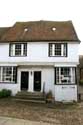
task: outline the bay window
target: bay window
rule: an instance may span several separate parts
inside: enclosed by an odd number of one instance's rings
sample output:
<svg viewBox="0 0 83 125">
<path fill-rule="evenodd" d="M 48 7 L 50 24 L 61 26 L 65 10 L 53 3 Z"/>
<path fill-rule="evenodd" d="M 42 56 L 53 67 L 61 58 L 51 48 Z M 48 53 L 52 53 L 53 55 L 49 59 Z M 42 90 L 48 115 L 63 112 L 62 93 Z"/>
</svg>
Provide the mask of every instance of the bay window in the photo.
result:
<svg viewBox="0 0 83 125">
<path fill-rule="evenodd" d="M 56 84 L 75 84 L 75 67 L 56 67 L 55 70 L 55 75 L 56 77 L 55 78 Z"/>
<path fill-rule="evenodd" d="M 11 82 L 16 83 L 17 81 L 16 82 L 17 78 L 17 74 L 16 67 L 6 66 L 2 66 L 4 67 L 0 67 L 0 82 L 6 82 L 13 83 Z"/>
</svg>

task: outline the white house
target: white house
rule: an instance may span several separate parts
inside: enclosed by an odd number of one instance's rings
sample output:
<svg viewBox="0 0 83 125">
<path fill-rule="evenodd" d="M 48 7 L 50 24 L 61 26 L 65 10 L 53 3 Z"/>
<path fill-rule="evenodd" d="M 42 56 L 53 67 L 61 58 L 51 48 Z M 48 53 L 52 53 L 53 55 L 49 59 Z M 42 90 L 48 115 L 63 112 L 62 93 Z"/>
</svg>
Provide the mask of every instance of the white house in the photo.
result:
<svg viewBox="0 0 83 125">
<path fill-rule="evenodd" d="M 73 101 L 73 100 L 77 101 L 77 89 L 76 70 L 78 63 L 79 65 L 79 60 L 78 49 L 80 41 L 78 38 L 72 23 L 71 21 L 58 22 L 52 21 L 33 21 L 29 22 L 18 22 L 13 26 L 12 27 L 0 28 L 0 90 L 4 88 L 9 89 L 11 89 L 14 96 L 18 91 L 26 90 L 25 91 L 34 93 L 36 91 L 43 92 L 43 88 L 46 93 L 50 91 L 51 90 L 55 99 L 55 101 Z"/>
</svg>

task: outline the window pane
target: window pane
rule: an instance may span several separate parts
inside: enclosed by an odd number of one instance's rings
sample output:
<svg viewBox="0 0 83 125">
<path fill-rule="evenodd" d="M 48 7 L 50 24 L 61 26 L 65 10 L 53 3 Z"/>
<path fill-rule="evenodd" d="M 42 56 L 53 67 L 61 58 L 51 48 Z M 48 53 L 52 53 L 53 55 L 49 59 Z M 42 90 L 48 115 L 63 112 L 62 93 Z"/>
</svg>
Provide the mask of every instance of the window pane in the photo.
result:
<svg viewBox="0 0 83 125">
<path fill-rule="evenodd" d="M 49 50 L 50 57 L 51 56 L 66 56 L 67 54 L 67 44 L 63 43 L 54 43 L 56 44 L 52 43 L 54 44 L 48 44 L 50 45 Z"/>
<path fill-rule="evenodd" d="M 67 54 L 67 46 L 68 45 L 64 44 L 63 52 L 63 56 L 66 56 Z"/>
<path fill-rule="evenodd" d="M 75 68 L 74 67 L 70 68 L 72 67 L 57 67 L 56 70 L 56 83 L 59 84 L 75 84 Z"/>
<path fill-rule="evenodd" d="M 11 78 L 12 72 L 12 71 L 11 67 L 3 67 L 3 81 L 8 82 L 10 82 L 12 77 Z"/>
<path fill-rule="evenodd" d="M 16 74 L 16 67 L 2 67 L 3 72 L 2 77 L 2 81 L 5 82 L 14 82 L 15 84 L 16 80 L 16 77 L 17 79 Z"/>
<path fill-rule="evenodd" d="M 21 56 L 21 44 L 15 44 L 15 55 L 19 56 L 20 54 Z"/>
<path fill-rule="evenodd" d="M 13 80 L 16 84 L 17 80 L 17 68 L 15 67 L 13 67 Z"/>
<path fill-rule="evenodd" d="M 71 78 L 72 83 L 75 83 L 75 67 L 73 67 L 72 70 L 72 80 Z"/>
<path fill-rule="evenodd" d="M 61 56 L 61 44 L 55 44 L 55 55 L 57 56 Z"/>
<path fill-rule="evenodd" d="M 1 66 L 0 68 L 0 82 L 1 80 Z"/>
<path fill-rule="evenodd" d="M 14 56 L 14 48 L 13 44 L 10 44 L 10 55 L 13 56 Z"/>
<path fill-rule="evenodd" d="M 26 44 L 22 44 L 24 45 L 23 48 L 23 55 L 26 56 L 27 56 L 27 44 L 25 43 Z"/>
<path fill-rule="evenodd" d="M 10 50 L 9 54 L 12 56 L 27 56 L 27 43 L 17 43 L 15 44 L 10 44 Z"/>
<path fill-rule="evenodd" d="M 49 51 L 50 56 L 53 56 L 52 49 L 52 45 L 54 44 L 50 44 L 50 51 L 49 49 L 50 53 Z"/>
<path fill-rule="evenodd" d="M 70 73 L 70 68 L 66 67 L 67 68 L 62 67 L 64 68 L 61 68 L 61 83 L 70 83 L 71 82 Z"/>
<path fill-rule="evenodd" d="M 59 83 L 59 68 L 56 68 L 56 83 Z"/>
</svg>

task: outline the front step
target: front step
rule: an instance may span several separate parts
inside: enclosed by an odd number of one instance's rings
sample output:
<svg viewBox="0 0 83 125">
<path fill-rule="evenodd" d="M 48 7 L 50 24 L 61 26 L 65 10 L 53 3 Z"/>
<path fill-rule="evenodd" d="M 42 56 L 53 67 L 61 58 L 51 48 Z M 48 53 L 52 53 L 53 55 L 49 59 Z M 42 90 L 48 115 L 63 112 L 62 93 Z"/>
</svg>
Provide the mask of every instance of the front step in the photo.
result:
<svg viewBox="0 0 83 125">
<path fill-rule="evenodd" d="M 27 95 L 32 96 L 32 95 L 35 96 L 33 95 L 38 96 L 43 96 L 43 93 L 39 92 L 30 92 L 22 91 L 20 92 L 19 92 L 15 95 L 25 95 L 29 96 Z"/>
<path fill-rule="evenodd" d="M 44 100 L 34 100 L 24 99 L 14 98 L 14 100 L 18 101 L 25 102 L 38 103 L 46 103 L 46 101 Z"/>
<path fill-rule="evenodd" d="M 44 93 L 36 92 L 32 92 L 34 93 L 30 92 L 22 91 L 23 92 L 18 92 L 14 98 L 15 100 L 22 101 L 34 102 L 38 103 L 36 102 L 41 103 L 45 103 L 46 101 L 45 102 L 45 98 L 43 94 Z"/>
</svg>

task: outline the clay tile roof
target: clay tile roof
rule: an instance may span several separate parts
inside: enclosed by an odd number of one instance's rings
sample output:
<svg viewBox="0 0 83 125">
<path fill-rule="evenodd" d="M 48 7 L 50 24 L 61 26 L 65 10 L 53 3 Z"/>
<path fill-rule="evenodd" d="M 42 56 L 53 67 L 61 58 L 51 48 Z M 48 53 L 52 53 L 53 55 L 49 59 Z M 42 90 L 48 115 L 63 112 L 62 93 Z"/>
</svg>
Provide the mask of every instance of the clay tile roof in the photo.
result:
<svg viewBox="0 0 83 125">
<path fill-rule="evenodd" d="M 12 26 L 5 34 L 4 33 L 0 39 L 0 41 L 7 41 L 11 42 L 14 41 L 51 41 L 49 40 L 56 41 L 64 41 L 62 40 L 67 41 L 79 41 L 79 40 L 76 33 L 72 23 L 71 21 L 58 22 L 52 21 L 32 21 L 28 22 L 16 22 L 14 26 Z"/>
<path fill-rule="evenodd" d="M 9 29 L 9 27 L 0 27 L 0 40 L 1 38 Z"/>
</svg>

